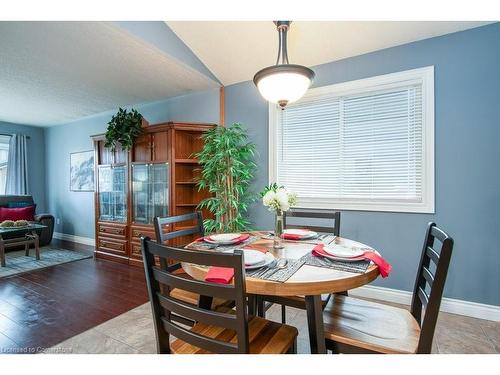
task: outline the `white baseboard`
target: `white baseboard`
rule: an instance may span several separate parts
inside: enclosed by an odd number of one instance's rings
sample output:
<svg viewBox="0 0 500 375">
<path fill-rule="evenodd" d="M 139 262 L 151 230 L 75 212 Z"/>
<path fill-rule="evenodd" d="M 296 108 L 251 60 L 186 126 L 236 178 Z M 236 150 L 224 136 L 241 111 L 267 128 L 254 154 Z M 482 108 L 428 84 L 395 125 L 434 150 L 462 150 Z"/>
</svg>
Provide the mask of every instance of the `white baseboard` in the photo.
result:
<svg viewBox="0 0 500 375">
<path fill-rule="evenodd" d="M 95 239 L 93 238 L 77 236 L 58 232 L 54 232 L 53 236 L 54 238 L 72 242 L 88 245 L 94 246 L 95 244 Z"/>
<path fill-rule="evenodd" d="M 500 306 L 490 305 L 484 304 L 449 298 L 442 298 L 440 311 L 493 321 L 500 322 Z M 364 286 L 349 291 L 349 295 L 377 299 L 384 301 L 402 304 L 411 305 L 412 292 L 374 286 Z"/>
</svg>

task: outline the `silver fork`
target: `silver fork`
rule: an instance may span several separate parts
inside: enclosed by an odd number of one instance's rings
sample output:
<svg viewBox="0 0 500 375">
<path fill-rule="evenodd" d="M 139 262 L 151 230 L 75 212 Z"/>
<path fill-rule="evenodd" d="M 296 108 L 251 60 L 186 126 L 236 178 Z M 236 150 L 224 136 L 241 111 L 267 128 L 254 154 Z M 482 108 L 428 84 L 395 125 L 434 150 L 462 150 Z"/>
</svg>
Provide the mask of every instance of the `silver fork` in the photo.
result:
<svg viewBox="0 0 500 375">
<path fill-rule="evenodd" d="M 257 277 L 263 274 L 268 271 L 271 267 L 274 267 L 274 265 L 276 262 L 277 261 L 273 261 L 273 262 L 266 266 L 264 266 L 259 269 L 254 273 L 251 274 L 250 277 Z"/>
<path fill-rule="evenodd" d="M 271 270 L 275 269 L 277 267 L 279 260 L 275 260 L 267 266 L 263 267 L 262 266 L 261 272 L 257 272 L 257 273 L 251 276 L 255 277 L 259 277 L 264 275 L 268 276 L 267 273 Z"/>
<path fill-rule="evenodd" d="M 271 270 L 270 274 L 266 272 L 264 275 L 265 275 L 265 278 L 269 278 L 275 274 L 277 272 L 282 269 L 286 268 L 287 264 L 288 264 L 288 260 L 284 258 L 280 259 L 279 259 Z"/>
</svg>

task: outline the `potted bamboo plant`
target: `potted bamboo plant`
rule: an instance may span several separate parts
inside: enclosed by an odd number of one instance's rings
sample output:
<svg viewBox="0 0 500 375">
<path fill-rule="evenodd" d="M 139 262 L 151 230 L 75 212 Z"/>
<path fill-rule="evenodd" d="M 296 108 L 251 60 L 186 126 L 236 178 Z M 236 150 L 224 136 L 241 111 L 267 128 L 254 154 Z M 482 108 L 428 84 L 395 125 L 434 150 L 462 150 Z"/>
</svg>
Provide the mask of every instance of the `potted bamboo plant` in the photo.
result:
<svg viewBox="0 0 500 375">
<path fill-rule="evenodd" d="M 205 142 L 202 151 L 196 154 L 202 169 L 201 177 L 197 181 L 198 190 L 206 189 L 214 195 L 201 201 L 197 209 L 207 209 L 214 215 L 214 219 L 208 219 L 204 220 L 205 229 L 208 233 L 237 232 L 248 230 L 250 224 L 245 215 L 249 205 L 253 201 L 254 196 L 249 189 L 256 166 L 254 161 L 255 145 L 248 141 L 247 131 L 237 122 L 228 127 L 218 126 L 207 132 L 202 136 Z"/>
</svg>

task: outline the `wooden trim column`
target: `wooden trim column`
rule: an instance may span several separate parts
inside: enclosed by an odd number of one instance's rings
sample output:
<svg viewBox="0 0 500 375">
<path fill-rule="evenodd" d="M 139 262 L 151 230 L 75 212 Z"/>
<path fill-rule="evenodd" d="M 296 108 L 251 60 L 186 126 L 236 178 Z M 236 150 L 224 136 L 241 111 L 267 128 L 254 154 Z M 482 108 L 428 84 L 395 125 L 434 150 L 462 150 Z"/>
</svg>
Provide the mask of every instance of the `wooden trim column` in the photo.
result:
<svg viewBox="0 0 500 375">
<path fill-rule="evenodd" d="M 225 95 L 224 97 L 225 92 L 224 91 L 224 86 L 221 86 L 219 91 L 220 103 L 220 115 L 219 124 L 222 126 L 224 126 L 225 122 L 225 105 L 224 100 L 225 102 Z"/>
</svg>

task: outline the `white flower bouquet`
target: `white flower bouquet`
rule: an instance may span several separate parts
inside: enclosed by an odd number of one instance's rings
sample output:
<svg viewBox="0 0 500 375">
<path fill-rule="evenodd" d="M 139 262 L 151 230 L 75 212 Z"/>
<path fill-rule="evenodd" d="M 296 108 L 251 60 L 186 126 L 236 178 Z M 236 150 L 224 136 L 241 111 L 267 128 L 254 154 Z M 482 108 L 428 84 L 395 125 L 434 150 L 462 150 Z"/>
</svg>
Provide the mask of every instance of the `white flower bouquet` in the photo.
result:
<svg viewBox="0 0 500 375">
<path fill-rule="evenodd" d="M 289 209 L 297 204 L 297 197 L 295 193 L 289 191 L 282 186 L 279 186 L 275 183 L 266 187 L 261 194 L 263 203 L 270 211 L 275 211 L 279 213 L 281 211 L 288 211 Z"/>
<path fill-rule="evenodd" d="M 265 187 L 265 188 L 261 193 L 262 199 L 264 206 L 268 207 L 269 211 L 274 211 L 276 214 L 274 236 L 274 248 L 282 248 L 281 239 L 283 232 L 283 212 L 288 211 L 289 209 L 297 204 L 297 195 L 294 193 L 284 188 L 284 186 L 279 186 L 275 183 Z"/>
</svg>

